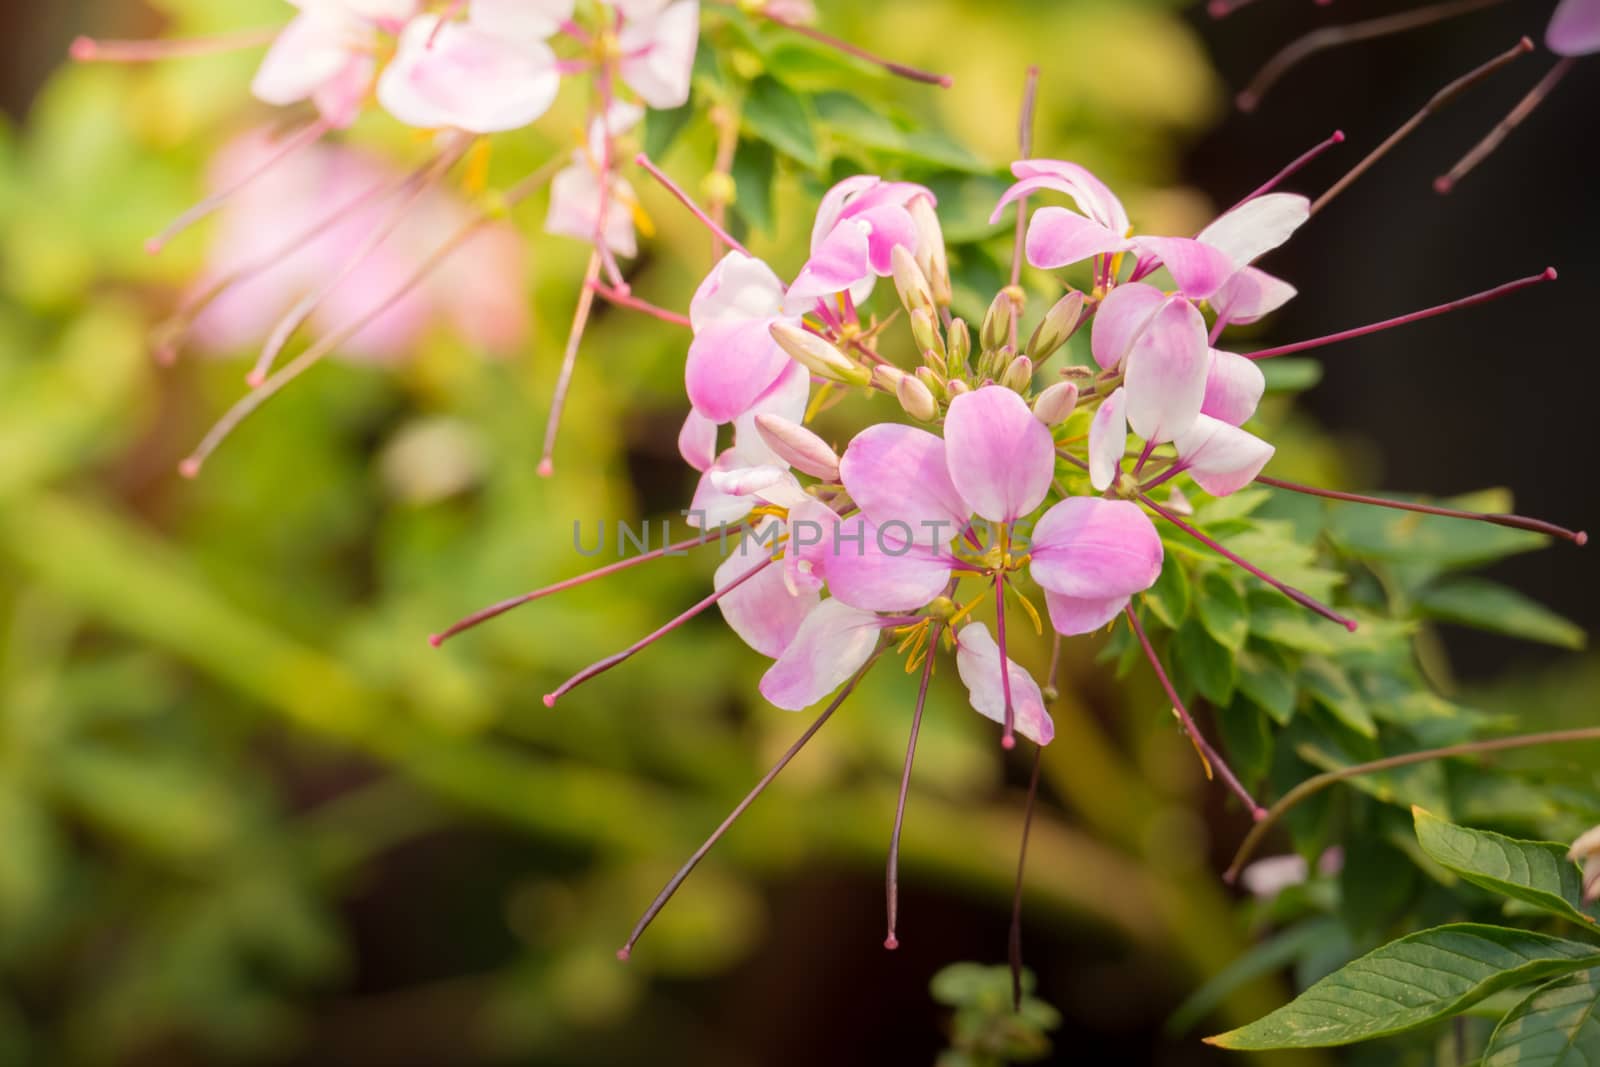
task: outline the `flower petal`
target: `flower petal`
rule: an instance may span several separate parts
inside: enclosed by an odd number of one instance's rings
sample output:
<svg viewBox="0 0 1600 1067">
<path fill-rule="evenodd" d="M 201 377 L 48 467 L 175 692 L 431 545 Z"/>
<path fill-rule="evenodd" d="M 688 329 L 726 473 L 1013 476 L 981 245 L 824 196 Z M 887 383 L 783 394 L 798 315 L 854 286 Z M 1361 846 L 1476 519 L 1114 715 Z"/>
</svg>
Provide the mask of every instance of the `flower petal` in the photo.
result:
<svg viewBox="0 0 1600 1067">
<path fill-rule="evenodd" d="M 1296 295 L 1297 290 L 1287 282 L 1254 267 L 1246 267 L 1235 274 L 1215 293 L 1209 299 L 1221 322 L 1247 324 L 1255 322 L 1285 304 Z"/>
<path fill-rule="evenodd" d="M 795 315 L 809 310 L 818 299 L 849 290 L 853 291 L 855 286 L 874 277 L 871 262 L 870 227 L 867 223 L 848 219 L 843 221 L 818 245 L 789 288 L 784 308 Z"/>
<path fill-rule="evenodd" d="M 1310 202 L 1306 197 L 1295 194 L 1275 192 L 1255 197 L 1222 215 L 1199 233 L 1197 240 L 1221 251 L 1240 269 L 1267 252 L 1280 246 L 1310 217 Z"/>
<path fill-rule="evenodd" d="M 821 602 L 816 590 L 792 592 L 785 582 L 782 565 L 771 560 L 775 539 L 783 533 L 784 525 L 781 521 L 769 519 L 758 528 L 758 536 L 741 538 L 715 572 L 713 589 L 725 589 L 758 567 L 763 568 L 720 598 L 718 604 L 725 621 L 744 642 L 763 655 L 776 659 L 788 647 L 806 617 Z"/>
<path fill-rule="evenodd" d="M 826 192 L 820 202 L 814 221 L 810 244 L 811 251 L 815 252 L 837 226 L 851 202 L 883 182 L 879 176 L 862 174 L 848 177 L 837 183 Z"/>
<path fill-rule="evenodd" d="M 1034 417 L 1026 402 L 1014 391 L 995 385 L 959 395 L 951 400 L 945 424 L 945 455 L 951 481 L 969 510 L 995 522 L 1010 522 L 1033 511 L 1044 498 L 1054 473 L 1055 453 L 1051 432 Z"/>
<path fill-rule="evenodd" d="M 918 241 L 918 231 L 914 218 L 904 206 L 896 204 L 885 204 L 852 216 L 852 220 L 867 227 L 868 237 L 868 263 L 874 274 L 887 278 L 892 272 L 892 252 L 895 247 L 903 246 L 915 254 Z"/>
<path fill-rule="evenodd" d="M 959 676 L 968 690 L 971 706 L 982 715 L 995 722 L 1004 724 L 1006 703 L 1002 677 L 1000 652 L 986 625 L 973 622 L 961 629 L 957 636 L 957 668 Z M 1014 725 L 1016 732 L 1040 745 L 1048 745 L 1054 736 L 1054 723 L 1045 708 L 1041 690 L 1030 674 L 1016 662 L 1007 658 L 1004 666 L 1008 675 Z"/>
<path fill-rule="evenodd" d="M 1253 415 L 1265 390 L 1265 376 L 1257 363 L 1238 354 L 1212 349 L 1211 354 L 1202 413 L 1235 426 L 1241 425 Z"/>
<path fill-rule="evenodd" d="M 556 97 L 560 82 L 554 53 L 542 41 L 511 43 L 466 23 L 453 21 L 441 25 L 438 16 L 426 15 L 411 20 L 401 34 L 398 51 L 378 82 L 378 99 L 387 111 L 403 123 L 423 128 L 453 127 L 476 133 L 502 132 L 526 126 L 545 113 Z"/>
<path fill-rule="evenodd" d="M 769 390 L 793 363 L 770 334 L 770 320 L 750 319 L 714 322 L 698 332 L 690 346 L 685 369 L 685 384 L 690 401 L 701 414 L 717 423 L 731 422 L 750 409 L 757 399 Z"/>
<path fill-rule="evenodd" d="M 1088 598 L 1072 597 L 1045 589 L 1045 600 L 1053 629 L 1063 636 L 1076 636 L 1090 633 L 1110 623 L 1124 610 L 1131 598 L 1127 595 L 1105 598 Z"/>
<path fill-rule="evenodd" d="M 882 624 L 874 614 L 853 608 L 832 598 L 823 601 L 809 613 L 775 664 L 764 674 L 759 686 L 762 695 L 775 706 L 788 710 L 802 710 L 831 693 L 847 680 L 869 659 L 878 642 Z"/>
<path fill-rule="evenodd" d="M 1120 387 L 1102 402 L 1091 423 L 1088 442 L 1090 478 L 1093 489 L 1103 492 L 1112 484 L 1127 447 L 1126 390 Z"/>
<path fill-rule="evenodd" d="M 278 35 L 257 71 L 251 86 L 252 93 L 259 101 L 278 106 L 287 106 L 310 98 L 320 87 L 338 77 L 370 32 L 359 22 L 332 12 L 318 11 L 304 12 L 292 19 Z"/>
<path fill-rule="evenodd" d="M 1212 496 L 1226 496 L 1252 482 L 1275 452 L 1273 446 L 1252 434 L 1220 420 L 1201 414 L 1188 430 L 1174 442 L 1180 456 L 1194 480 Z"/>
<path fill-rule="evenodd" d="M 945 546 L 967 526 L 971 512 L 949 476 L 944 440 L 926 431 L 901 424 L 879 424 L 861 432 L 850 442 L 840 463 L 841 478 L 846 490 L 868 519 L 880 524 L 899 519 L 913 527 L 916 543 L 929 548 Z"/>
<path fill-rule="evenodd" d="M 618 46 L 623 56 L 620 63 L 620 78 L 653 109 L 671 109 L 683 105 L 689 99 L 691 78 L 698 42 L 700 21 L 698 0 L 680 0 L 658 14 L 626 22 L 618 36 Z"/>
<path fill-rule="evenodd" d="M 678 435 L 678 447 L 683 460 L 696 470 L 705 473 L 714 462 L 717 439 L 718 425 L 691 408 Z"/>
<path fill-rule="evenodd" d="M 1128 421 L 1135 433 L 1149 441 L 1163 443 L 1190 428 L 1203 403 L 1210 363 L 1205 323 L 1199 311 L 1187 300 L 1174 297 L 1159 308 L 1133 342 L 1124 365 Z"/>
<path fill-rule="evenodd" d="M 632 188 L 623 178 L 613 176 L 608 191 L 603 192 L 596 170 L 585 160 L 563 169 L 552 180 L 549 206 L 545 226 L 546 232 L 592 242 L 598 234 L 613 253 L 630 258 L 637 255 L 637 239 L 633 214 L 630 205 L 636 200 Z M 605 212 L 603 231 L 601 224 L 602 205 Z"/>
<path fill-rule="evenodd" d="M 776 464 L 788 467 L 788 462 L 771 448 L 755 425 L 756 417 L 770 413 L 795 423 L 803 419 L 810 395 L 810 374 L 801 364 L 791 362 L 780 374 L 776 382 L 754 401 L 748 409 L 734 420 L 734 448 L 741 461 L 752 464 Z"/>
<path fill-rule="evenodd" d="M 1553 15 L 1546 31 L 1546 42 L 1551 51 L 1564 56 L 1588 55 L 1600 50 L 1600 0 L 1562 0 Z"/>
<path fill-rule="evenodd" d="M 1164 265 L 1177 283 L 1179 291 L 1192 299 L 1205 299 L 1217 291 L 1238 269 L 1226 254 L 1210 245 L 1194 239 L 1174 237 L 1140 237 L 1133 241 L 1143 255 L 1152 256 Z"/>
<path fill-rule="evenodd" d="M 1028 262 L 1037 268 L 1051 270 L 1071 265 L 1096 255 L 1120 251 L 1130 246 L 1129 242 L 1118 233 L 1082 215 L 1063 207 L 1051 205 L 1043 207 L 1034 212 L 1027 230 L 1025 249 Z"/>
<path fill-rule="evenodd" d="M 697 332 L 716 322 L 756 319 L 771 320 L 780 314 L 784 297 L 784 286 L 775 273 L 765 262 L 738 252 L 729 252 L 717 264 L 698 288 L 690 304 L 691 327 Z"/>
<path fill-rule="evenodd" d="M 1103 299 L 1094 317 L 1091 336 L 1091 350 L 1096 361 L 1103 369 L 1114 370 L 1121 366 L 1135 339 L 1166 299 L 1166 295 L 1154 287 L 1143 283 L 1131 283 L 1117 286 Z"/>
<path fill-rule="evenodd" d="M 996 222 L 1004 208 L 1015 199 L 1040 189 L 1049 189 L 1069 195 L 1085 215 L 1118 234 L 1127 234 L 1130 228 L 1129 218 L 1120 201 L 1103 182 L 1081 165 L 1064 161 L 1035 159 L 1013 162 L 1011 169 L 1018 181 L 1002 198 L 991 219 Z"/>
<path fill-rule="evenodd" d="M 1031 575 L 1044 589 L 1071 597 L 1102 599 L 1129 595 L 1147 590 L 1159 575 L 1163 560 L 1163 546 L 1148 516 L 1133 502 L 1092 497 L 1070 497 L 1049 509 L 1035 525 L 1031 538 Z"/>
<path fill-rule="evenodd" d="M 788 527 L 789 539 L 782 563 L 785 582 L 793 592 L 819 591 L 827 577 L 827 565 L 837 543 L 835 532 L 841 521 L 837 513 L 813 497 L 807 497 L 789 508 Z"/>
<path fill-rule="evenodd" d="M 699 480 L 686 517 L 688 525 L 704 530 L 709 530 L 741 521 L 759 501 L 749 496 L 731 494 L 718 489 L 712 475 L 726 473 L 743 466 L 733 450 L 729 449 L 720 455 Z"/>
<path fill-rule="evenodd" d="M 556 34 L 564 22 L 572 18 L 576 0 L 471 0 L 469 8 L 469 21 L 486 32 L 512 42 L 541 41 Z"/>
<path fill-rule="evenodd" d="M 908 611 L 923 606 L 940 595 L 951 577 L 950 561 L 941 554 L 910 543 L 911 526 L 897 519 L 880 528 L 859 515 L 842 520 L 823 549 L 823 568 L 833 596 L 851 606 L 874 611 Z"/>
</svg>

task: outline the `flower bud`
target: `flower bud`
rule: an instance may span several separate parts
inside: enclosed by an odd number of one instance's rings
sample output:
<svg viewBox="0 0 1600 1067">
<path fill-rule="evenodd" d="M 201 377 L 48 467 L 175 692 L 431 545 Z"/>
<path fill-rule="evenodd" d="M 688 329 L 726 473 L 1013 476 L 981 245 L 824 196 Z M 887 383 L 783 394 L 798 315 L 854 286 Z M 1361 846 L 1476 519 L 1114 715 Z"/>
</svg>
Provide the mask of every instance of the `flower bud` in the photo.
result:
<svg viewBox="0 0 1600 1067">
<path fill-rule="evenodd" d="M 964 380 L 958 379 L 953 379 L 947 383 L 946 388 L 949 395 L 952 399 L 957 396 L 965 394 L 971 391 L 971 387 Z"/>
<path fill-rule="evenodd" d="M 930 367 L 918 367 L 914 372 L 917 379 L 923 383 L 936 397 L 946 396 L 947 392 L 944 381 Z"/>
<path fill-rule="evenodd" d="M 917 308 L 910 312 L 910 324 L 912 333 L 918 347 L 926 359 L 931 355 L 936 357 L 942 369 L 943 360 L 946 353 L 945 342 L 933 310 L 926 308 Z"/>
<path fill-rule="evenodd" d="M 918 237 L 917 263 L 932 286 L 932 294 L 939 306 L 948 307 L 952 299 L 952 289 L 944 237 L 933 203 L 928 197 L 919 195 L 907 206 L 917 227 Z"/>
<path fill-rule="evenodd" d="M 825 441 L 807 428 L 772 413 L 763 413 L 756 416 L 755 425 L 761 437 L 771 450 L 797 470 L 828 481 L 836 481 L 839 476 L 839 456 Z"/>
<path fill-rule="evenodd" d="M 1033 404 L 1033 411 L 1036 417 L 1048 427 L 1053 427 L 1065 421 L 1075 408 L 1079 393 L 1078 386 L 1074 382 L 1062 381 L 1051 385 L 1040 392 Z"/>
<path fill-rule="evenodd" d="M 1583 834 L 1575 841 L 1568 855 L 1569 859 L 1582 864 L 1581 884 L 1584 902 L 1592 903 L 1600 899 L 1600 826 L 1596 826 Z"/>
<path fill-rule="evenodd" d="M 986 351 L 995 349 L 1009 340 L 1010 332 L 1015 317 L 1016 305 L 1008 290 L 1002 290 L 994 299 L 987 312 L 981 326 L 979 336 L 981 347 Z"/>
<path fill-rule="evenodd" d="M 905 372 L 897 367 L 886 364 L 878 364 L 871 367 L 871 384 L 891 393 L 897 391 L 900 380 L 906 376 Z"/>
<path fill-rule="evenodd" d="M 978 359 L 977 374 L 979 380 L 992 380 L 999 381 L 1016 356 L 1015 350 L 1007 344 L 997 349 L 984 351 Z"/>
<path fill-rule="evenodd" d="M 1026 356 L 1020 356 L 1011 361 L 1001 376 L 1000 384 L 1004 387 L 1019 393 L 1024 393 L 1031 387 L 1034 371 L 1033 361 Z"/>
<path fill-rule="evenodd" d="M 929 422 L 936 418 L 938 411 L 938 405 L 932 393 L 922 381 L 913 376 L 902 376 L 898 384 L 897 393 L 900 404 L 907 414 L 918 421 Z"/>
<path fill-rule="evenodd" d="M 1081 320 L 1084 297 L 1080 291 L 1072 290 L 1053 305 L 1036 328 L 1025 349 L 1026 354 L 1039 365 L 1056 353 L 1074 334 Z"/>
<path fill-rule="evenodd" d="M 803 366 L 822 377 L 852 384 L 867 384 L 871 375 L 825 339 L 790 323 L 780 321 L 773 324 L 770 329 L 771 336 L 788 355 Z"/>
<path fill-rule="evenodd" d="M 951 324 L 948 330 L 947 359 L 947 368 L 951 376 L 964 376 L 971 371 L 969 361 L 971 349 L 970 329 L 964 320 L 957 318 Z"/>
<path fill-rule="evenodd" d="M 891 263 L 893 280 L 901 301 L 908 310 L 931 309 L 934 303 L 932 291 L 928 281 L 910 249 L 903 245 L 895 245 L 891 252 Z"/>
<path fill-rule="evenodd" d="M 1169 490 L 1166 507 L 1175 514 L 1186 517 L 1194 515 L 1195 510 L 1192 504 L 1177 485 L 1172 485 Z"/>
</svg>

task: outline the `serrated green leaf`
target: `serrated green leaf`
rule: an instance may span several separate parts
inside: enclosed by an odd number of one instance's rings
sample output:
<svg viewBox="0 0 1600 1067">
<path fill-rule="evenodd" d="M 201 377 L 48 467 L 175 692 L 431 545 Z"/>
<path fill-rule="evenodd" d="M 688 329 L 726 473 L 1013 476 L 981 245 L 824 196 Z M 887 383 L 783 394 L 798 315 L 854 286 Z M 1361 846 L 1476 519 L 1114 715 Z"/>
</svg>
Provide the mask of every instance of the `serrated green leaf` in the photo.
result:
<svg viewBox="0 0 1600 1067">
<path fill-rule="evenodd" d="M 1208 1043 L 1231 1049 L 1309 1048 L 1342 1045 L 1401 1032 L 1451 1016 L 1498 990 L 1600 966 L 1600 947 L 1521 930 L 1478 924 L 1452 924 L 1412 934 L 1376 949 L 1316 983 L 1289 1004 L 1248 1025 L 1207 1039 Z"/>
<path fill-rule="evenodd" d="M 1555 980 L 1533 991 L 1499 1023 L 1486 1048 L 1481 1067 L 1589 1067 L 1600 1062 L 1600 971 L 1590 970 Z"/>
<path fill-rule="evenodd" d="M 1231 703 L 1237 678 L 1236 667 L 1232 653 L 1212 639 L 1199 621 L 1191 619 L 1179 628 L 1173 640 L 1173 650 L 1179 683 L 1191 685 L 1212 704 L 1221 707 Z"/>
<path fill-rule="evenodd" d="M 1497 583 L 1474 577 L 1462 577 L 1434 584 L 1417 594 L 1417 605 L 1430 618 L 1580 651 L 1586 645 L 1586 633 L 1581 627 L 1517 592 Z"/>
<path fill-rule="evenodd" d="M 822 167 L 822 158 L 812 129 L 811 118 L 802 99 L 774 78 L 763 76 L 751 84 L 743 111 L 743 121 L 750 131 L 805 167 L 814 171 Z"/>
<path fill-rule="evenodd" d="M 1235 652 L 1242 650 L 1248 637 L 1249 625 L 1248 610 L 1244 596 L 1233 582 L 1219 572 L 1212 571 L 1202 575 L 1195 599 L 1199 618 L 1209 634 L 1220 644 Z"/>
<path fill-rule="evenodd" d="M 1570 920 L 1591 925 L 1600 920 L 1582 905 L 1582 886 L 1578 867 L 1566 857 L 1567 846 L 1554 843 L 1514 839 L 1497 833 L 1458 826 L 1417 807 L 1413 812 L 1418 842 L 1430 858 L 1469 881 L 1491 891 Z"/>
</svg>

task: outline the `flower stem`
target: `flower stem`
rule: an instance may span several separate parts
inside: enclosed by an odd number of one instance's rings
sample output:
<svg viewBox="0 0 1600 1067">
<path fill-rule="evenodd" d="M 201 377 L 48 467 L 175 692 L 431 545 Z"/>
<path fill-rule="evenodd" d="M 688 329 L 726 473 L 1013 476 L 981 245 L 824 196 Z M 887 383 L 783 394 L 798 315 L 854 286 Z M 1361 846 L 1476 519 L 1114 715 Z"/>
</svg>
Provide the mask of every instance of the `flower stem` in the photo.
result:
<svg viewBox="0 0 1600 1067">
<path fill-rule="evenodd" d="M 616 306 L 638 311 L 651 316 L 661 321 L 686 328 L 691 328 L 691 322 L 688 317 L 647 302 L 631 295 L 608 288 L 597 280 L 591 287 L 602 299 Z"/>
<path fill-rule="evenodd" d="M 1021 918 L 1024 878 L 1028 840 L 1037 799 L 1042 759 L 1043 747 L 1036 745 L 1025 803 L 1012 904 L 1011 918 L 1008 937 L 1008 954 L 1012 983 L 1013 1012 L 1020 1011 L 1023 991 L 1022 986 L 1023 963 L 1021 937 Z"/>
<path fill-rule="evenodd" d="M 599 245 L 591 255 L 580 291 L 552 398 L 542 450 L 537 472 L 541 477 L 549 477 L 554 473 L 553 454 L 580 346 L 592 310 L 596 288 L 604 258 Z"/>
</svg>

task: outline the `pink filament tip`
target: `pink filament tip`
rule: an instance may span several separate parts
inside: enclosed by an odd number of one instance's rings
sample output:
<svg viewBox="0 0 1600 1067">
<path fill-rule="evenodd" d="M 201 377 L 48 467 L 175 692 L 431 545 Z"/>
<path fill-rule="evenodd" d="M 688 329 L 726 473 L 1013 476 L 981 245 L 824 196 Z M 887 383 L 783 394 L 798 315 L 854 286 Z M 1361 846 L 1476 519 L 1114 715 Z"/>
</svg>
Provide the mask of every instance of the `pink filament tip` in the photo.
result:
<svg viewBox="0 0 1600 1067">
<path fill-rule="evenodd" d="M 1251 813 L 1253 821 L 1260 822 L 1267 818 L 1269 812 L 1265 809 L 1257 806 L 1252 808 Z"/>
<path fill-rule="evenodd" d="M 552 693 L 543 696 L 542 701 L 547 708 L 553 708 L 556 703 L 556 695 Z"/>
<path fill-rule="evenodd" d="M 1359 623 L 1353 619 L 1344 619 L 1343 624 L 1348 632 L 1355 633 L 1358 629 Z"/>
<path fill-rule="evenodd" d="M 553 460 L 546 458 L 541 460 L 537 468 L 537 473 L 539 477 L 546 478 L 552 477 L 554 473 Z"/>
<path fill-rule="evenodd" d="M 1342 130 L 1335 130 L 1329 140 L 1336 145 L 1345 142 L 1346 136 Z"/>
<path fill-rule="evenodd" d="M 1231 10 L 1231 4 L 1226 0 L 1211 0 L 1207 5 L 1207 12 L 1212 18 L 1217 19 L 1223 18 L 1229 14 Z"/>
<path fill-rule="evenodd" d="M 259 370 L 253 370 L 246 375 L 245 380 L 247 386 L 251 389 L 257 389 L 264 385 L 267 379 L 267 374 Z"/>
<path fill-rule="evenodd" d="M 1587 544 L 1588 539 L 1588 535 L 1586 531 L 1578 531 L 1573 540 L 1575 545 L 1581 547 Z"/>
<path fill-rule="evenodd" d="M 892 934 L 885 939 L 884 944 L 884 949 L 891 951 L 897 950 L 899 946 L 899 940 Z"/>
<path fill-rule="evenodd" d="M 153 355 L 156 364 L 163 367 L 170 367 L 176 363 L 178 354 L 177 348 L 171 344 L 160 344 L 155 349 Z"/>
<path fill-rule="evenodd" d="M 186 479 L 193 480 L 199 475 L 202 465 L 200 460 L 192 457 L 184 459 L 179 465 L 178 470 L 181 476 Z"/>
<path fill-rule="evenodd" d="M 631 949 L 626 946 L 617 950 L 616 955 L 617 961 L 625 963 L 629 961 L 631 956 Z"/>
<path fill-rule="evenodd" d="M 1547 267 L 1542 273 L 1542 277 L 1548 281 L 1555 281 L 1558 277 L 1558 273 L 1554 267 Z"/>
<path fill-rule="evenodd" d="M 1448 175 L 1442 175 L 1434 180 L 1433 184 L 1433 188 L 1436 193 L 1442 195 L 1447 195 L 1454 189 L 1454 180 Z"/>
<path fill-rule="evenodd" d="M 165 246 L 165 242 L 163 238 L 159 237 L 153 237 L 145 241 L 143 248 L 146 254 L 153 256 L 158 255 L 162 252 Z"/>
<path fill-rule="evenodd" d="M 98 54 L 98 47 L 95 41 L 85 36 L 77 36 L 71 43 L 69 49 L 69 55 L 73 60 L 86 61 L 95 58 Z"/>
<path fill-rule="evenodd" d="M 1015 748 L 1016 744 L 1015 735 L 1007 733 L 1002 736 L 1001 743 L 1003 749 L 1010 750 Z"/>
<path fill-rule="evenodd" d="M 443 635 L 437 633 L 429 635 L 428 640 L 429 645 L 434 648 L 441 647 L 445 639 Z"/>
</svg>

